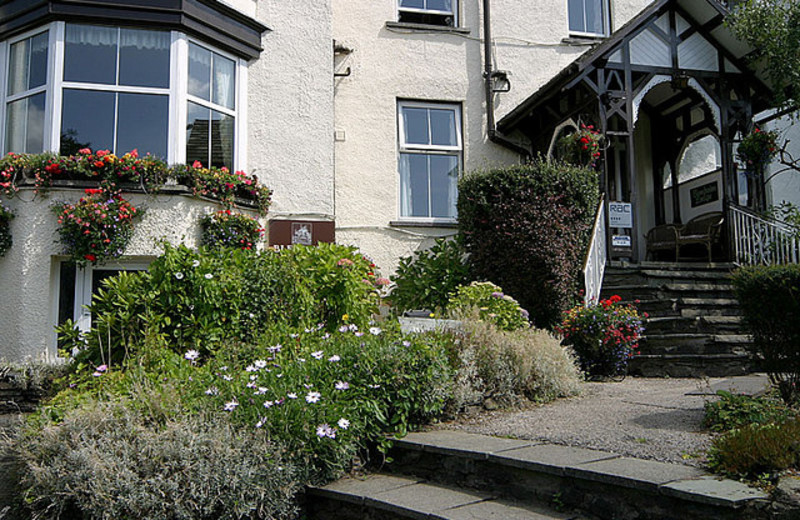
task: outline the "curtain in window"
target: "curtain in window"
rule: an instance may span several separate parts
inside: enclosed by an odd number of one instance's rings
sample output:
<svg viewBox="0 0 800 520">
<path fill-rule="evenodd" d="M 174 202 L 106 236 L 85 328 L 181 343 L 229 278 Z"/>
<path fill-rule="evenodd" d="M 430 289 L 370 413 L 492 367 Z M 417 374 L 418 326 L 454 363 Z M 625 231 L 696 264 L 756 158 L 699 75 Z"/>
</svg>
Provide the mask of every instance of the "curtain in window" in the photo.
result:
<svg viewBox="0 0 800 520">
<path fill-rule="evenodd" d="M 403 216 L 412 216 L 412 210 L 411 173 L 411 158 L 410 154 L 400 154 L 400 163 L 399 167 L 400 173 L 400 214 Z"/>
<path fill-rule="evenodd" d="M 66 29 L 65 42 L 69 44 L 99 46 L 117 46 L 118 32 L 116 28 L 84 25 L 68 24 Z"/>
<path fill-rule="evenodd" d="M 170 34 L 165 31 L 158 31 L 134 29 L 122 29 L 120 32 L 120 47 L 132 47 L 138 50 L 165 50 L 169 48 L 171 40 Z"/>
<path fill-rule="evenodd" d="M 233 109 L 234 107 L 235 65 L 234 61 L 214 54 L 214 84 L 212 96 L 212 102 Z"/>
</svg>

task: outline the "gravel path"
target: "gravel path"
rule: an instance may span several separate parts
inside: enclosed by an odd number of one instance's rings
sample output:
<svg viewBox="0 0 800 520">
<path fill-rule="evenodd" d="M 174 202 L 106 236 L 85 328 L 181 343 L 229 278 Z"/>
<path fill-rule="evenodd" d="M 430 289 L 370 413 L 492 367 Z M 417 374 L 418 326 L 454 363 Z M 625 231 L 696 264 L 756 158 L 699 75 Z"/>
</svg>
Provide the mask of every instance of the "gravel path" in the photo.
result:
<svg viewBox="0 0 800 520">
<path fill-rule="evenodd" d="M 711 436 L 702 426 L 705 400 L 713 399 L 714 388 L 731 380 L 665 379 L 629 378 L 620 383 L 586 383 L 582 396 L 519 410 L 483 412 L 476 416 L 440 425 L 443 429 L 454 429 L 477 433 L 545 441 L 550 443 L 604 450 L 633 457 L 700 466 L 705 462 L 704 452 L 710 445 Z"/>
</svg>

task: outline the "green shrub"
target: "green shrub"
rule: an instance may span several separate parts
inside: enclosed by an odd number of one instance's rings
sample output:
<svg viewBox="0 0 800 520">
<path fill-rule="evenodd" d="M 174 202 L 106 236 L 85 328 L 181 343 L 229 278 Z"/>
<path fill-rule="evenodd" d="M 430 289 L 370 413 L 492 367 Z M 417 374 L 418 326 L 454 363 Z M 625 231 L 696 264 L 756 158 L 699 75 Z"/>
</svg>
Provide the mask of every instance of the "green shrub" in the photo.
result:
<svg viewBox="0 0 800 520">
<path fill-rule="evenodd" d="M 717 392 L 719 400 L 705 402 L 704 425 L 715 432 L 724 432 L 745 427 L 749 425 L 766 425 L 772 423 L 782 422 L 796 415 L 793 411 L 775 399 L 768 396 L 762 397 L 735 394 L 721 390 Z"/>
<path fill-rule="evenodd" d="M 741 268 L 734 273 L 733 282 L 737 298 L 743 312 L 744 322 L 753 336 L 753 354 L 760 358 L 761 366 L 777 384 L 782 397 L 788 405 L 800 401 L 800 264 L 782 266 L 758 266 Z"/>
<path fill-rule="evenodd" d="M 571 304 L 577 293 L 583 259 L 598 200 L 597 172 L 568 165 L 537 160 L 531 164 L 470 174 L 460 180 L 458 205 L 459 227 L 464 239 L 474 279 L 490 280 L 503 288 L 531 313 L 531 320 L 537 327 L 550 327 L 559 321 L 560 314 Z"/>
<path fill-rule="evenodd" d="M 540 402 L 546 402 L 558 398 L 577 394 L 580 389 L 581 377 L 572 354 L 561 346 L 559 340 L 546 331 L 528 328 L 511 331 L 502 331 L 490 323 L 471 320 L 465 322 L 465 333 L 451 340 L 448 345 L 452 362 L 457 368 L 451 407 L 456 413 L 472 405 L 478 405 L 490 398 L 499 405 L 517 405 L 521 397 Z"/>
<path fill-rule="evenodd" d="M 85 335 L 79 334 L 70 321 L 60 327 L 62 348 L 67 352 L 83 349 L 82 357 L 95 364 L 117 364 L 148 335 L 163 337 L 177 353 L 194 348 L 205 355 L 225 342 L 250 341 L 275 325 L 306 328 L 322 322 L 333 331 L 343 320 L 364 327 L 377 310 L 378 296 L 375 284 L 375 266 L 352 248 L 325 244 L 313 247 L 298 247 L 280 252 L 268 251 L 257 253 L 235 249 L 226 249 L 194 251 L 184 246 L 165 246 L 165 252 L 151 264 L 147 272 L 123 273 L 106 281 L 92 302 L 93 328 Z"/>
<path fill-rule="evenodd" d="M 555 328 L 564 338 L 565 343 L 573 348 L 579 357 L 582 370 L 589 376 L 613 376 L 627 374 L 628 362 L 638 347 L 638 342 L 643 331 L 642 321 L 634 305 L 620 305 L 621 298 L 617 295 L 613 295 L 609 299 L 603 300 L 588 307 L 580 304 L 565 312 L 561 324 Z"/>
<path fill-rule="evenodd" d="M 268 519 L 293 518 L 295 511 L 294 495 L 299 489 L 295 467 L 285 459 L 282 448 L 261 432 L 236 430 L 225 422 L 202 417 L 178 416 L 161 423 L 141 414 L 123 401 L 93 402 L 69 412 L 62 422 L 26 429 L 9 445 L 22 479 L 19 485 L 23 501 L 22 510 L 37 519 L 81 518 L 88 520 L 110 520 L 124 518 L 146 518 L 151 520 L 194 519 Z"/>
<path fill-rule="evenodd" d="M 377 311 L 379 300 L 377 287 L 378 281 L 376 265 L 353 247 L 333 244 L 322 243 L 313 247 L 297 246 L 282 253 L 293 261 L 304 278 L 305 283 L 315 298 L 314 323 L 323 323 L 330 330 L 334 330 L 342 321 L 362 325 L 366 324 Z"/>
<path fill-rule="evenodd" d="M 465 260 L 465 254 L 459 239 L 439 238 L 430 249 L 415 252 L 413 256 L 401 258 L 396 272 L 390 279 L 396 284 L 391 293 L 391 301 L 395 311 L 399 314 L 406 310 L 423 309 L 434 311 L 444 309 L 452 292 L 459 286 L 469 282 L 469 268 Z"/>
<path fill-rule="evenodd" d="M 772 423 L 764 425 L 752 424 L 729 432 L 714 439 L 712 447 L 708 454 L 710 467 L 716 472 L 736 477 L 755 478 L 766 473 L 772 473 L 796 467 L 800 464 L 800 419 L 793 419 L 782 423 Z"/>
<path fill-rule="evenodd" d="M 520 307 L 517 301 L 511 297 L 503 293 L 501 288 L 489 282 L 473 282 L 469 285 L 461 286 L 452 293 L 447 305 L 448 312 L 458 315 L 468 314 L 471 309 L 476 309 L 481 320 L 488 321 L 494 324 L 501 330 L 513 330 L 529 326 L 528 317 L 528 312 Z"/>
</svg>

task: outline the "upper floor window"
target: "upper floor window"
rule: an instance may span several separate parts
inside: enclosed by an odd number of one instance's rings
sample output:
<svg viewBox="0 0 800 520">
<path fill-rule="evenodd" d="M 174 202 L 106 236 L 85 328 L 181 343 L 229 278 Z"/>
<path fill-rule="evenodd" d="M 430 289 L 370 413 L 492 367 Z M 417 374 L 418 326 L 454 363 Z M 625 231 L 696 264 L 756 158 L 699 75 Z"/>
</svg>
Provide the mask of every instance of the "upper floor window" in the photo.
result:
<svg viewBox="0 0 800 520">
<path fill-rule="evenodd" d="M 399 0 L 399 14 L 398 21 L 402 22 L 449 26 L 457 26 L 458 22 L 457 17 L 457 0 Z"/>
<path fill-rule="evenodd" d="M 46 151 L 75 155 L 80 149 L 109 150 L 119 155 L 135 149 L 142 155 L 149 153 L 173 163 L 199 162 L 204 165 L 242 169 L 246 166 L 237 158 L 236 141 L 243 123 L 237 92 L 245 66 L 244 62 L 215 49 L 191 40 L 184 34 L 174 31 L 126 28 L 54 22 L 45 28 L 0 45 L 7 57 L 2 107 L 4 152 L 36 153 Z"/>
<path fill-rule="evenodd" d="M 609 32 L 610 20 L 609 0 L 568 0 L 569 26 L 569 33 L 580 36 L 607 36 Z"/>
<path fill-rule="evenodd" d="M 455 104 L 425 103 L 404 101 L 399 103 L 399 134 L 400 216 L 406 218 L 417 218 L 435 220 L 452 220 L 456 218 L 457 187 L 458 176 L 461 169 L 462 146 L 460 106 Z"/>
</svg>

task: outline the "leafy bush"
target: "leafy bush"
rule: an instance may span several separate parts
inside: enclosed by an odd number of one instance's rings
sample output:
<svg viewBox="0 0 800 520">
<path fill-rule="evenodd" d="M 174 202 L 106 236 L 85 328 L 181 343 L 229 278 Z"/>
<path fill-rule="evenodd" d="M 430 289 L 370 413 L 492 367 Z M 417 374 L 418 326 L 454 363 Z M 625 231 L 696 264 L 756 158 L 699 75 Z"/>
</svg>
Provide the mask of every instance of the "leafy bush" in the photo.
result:
<svg viewBox="0 0 800 520">
<path fill-rule="evenodd" d="M 181 518 L 204 519 L 266 519 L 293 518 L 295 511 L 294 495 L 299 489 L 294 464 L 284 459 L 283 449 L 261 432 L 236 430 L 225 422 L 197 416 L 177 416 L 161 422 L 142 414 L 124 401 L 92 402 L 68 413 L 62 422 L 24 429 L 17 441 L 10 443 L 11 453 L 18 463 L 24 508 L 32 517 L 42 519 L 75 518 L 106 520 L 125 518 L 170 519 Z"/>
<path fill-rule="evenodd" d="M 641 319 L 636 308 L 632 305 L 621 305 L 619 296 L 615 295 L 590 306 L 579 305 L 564 313 L 563 321 L 557 329 L 564 337 L 565 343 L 572 346 L 580 360 L 582 370 L 591 376 L 611 376 L 625 374 L 629 360 L 636 350 L 643 328 Z"/>
<path fill-rule="evenodd" d="M 99 189 L 86 189 L 84 197 L 74 204 L 66 203 L 53 206 L 53 210 L 58 217 L 58 231 L 59 239 L 71 261 L 80 265 L 89 264 L 102 264 L 111 259 L 120 257 L 124 252 L 134 232 L 134 220 L 142 215 L 133 205 L 122 197 L 121 191 L 115 190 L 113 184 L 105 184 Z"/>
<path fill-rule="evenodd" d="M 106 281 L 92 302 L 93 329 L 85 335 L 79 334 L 69 320 L 60 329 L 63 349 L 69 352 L 76 348 L 83 351 L 81 359 L 96 364 L 117 364 L 140 343 L 146 333 L 166 338 L 175 351 L 195 349 L 205 354 L 226 342 L 255 339 L 272 326 L 308 327 L 323 322 L 332 330 L 344 321 L 362 326 L 367 324 L 377 308 L 374 266 L 352 248 L 327 244 L 313 247 L 298 247 L 280 252 L 268 251 L 256 254 L 240 250 L 207 250 L 196 252 L 184 246 L 175 247 L 166 245 L 164 254 L 154 261 L 146 272 L 121 274 Z"/>
<path fill-rule="evenodd" d="M 758 266 L 741 268 L 734 273 L 733 278 L 734 289 L 743 313 L 744 323 L 753 336 L 753 354 L 760 358 L 761 368 L 766 371 L 777 385 L 782 397 L 787 404 L 797 403 L 800 398 L 800 265 L 794 264 L 785 266 Z"/>
<path fill-rule="evenodd" d="M 238 213 L 233 213 L 228 209 L 206 215 L 201 218 L 201 245 L 210 248 L 218 248 L 222 247 L 237 248 L 245 250 L 252 250 L 261 239 L 264 231 L 257 219 Z"/>
<path fill-rule="evenodd" d="M 465 260 L 465 254 L 459 239 L 439 238 L 430 249 L 415 252 L 413 256 L 401 258 L 396 273 L 390 278 L 396 285 L 391 292 L 391 301 L 398 315 L 405 310 L 424 309 L 434 311 L 445 308 L 451 293 L 459 286 L 469 282 L 469 268 Z"/>
<path fill-rule="evenodd" d="M 712 447 L 708 453 L 710 467 L 716 472 L 736 477 L 754 478 L 766 473 L 772 473 L 790 468 L 796 468 L 800 463 L 800 419 L 793 419 L 782 423 L 752 424 L 729 432 L 714 439 Z"/>
<path fill-rule="evenodd" d="M 283 253 L 296 264 L 306 281 L 307 286 L 315 298 L 314 323 L 324 323 L 332 331 L 342 322 L 362 325 L 367 323 L 377 311 L 379 301 L 378 288 L 381 284 L 376 274 L 377 266 L 353 247 L 322 243 L 313 247 L 294 247 Z"/>
<path fill-rule="evenodd" d="M 511 331 L 502 331 L 490 323 L 471 320 L 465 322 L 465 334 L 450 341 L 448 345 L 453 363 L 457 368 L 451 408 L 457 412 L 471 405 L 481 404 L 489 398 L 503 405 L 516 404 L 521 396 L 537 402 L 546 402 L 556 398 L 574 395 L 579 393 L 581 378 L 574 358 L 568 350 L 563 348 L 558 340 L 546 331 L 528 328 Z"/>
<path fill-rule="evenodd" d="M 538 160 L 530 164 L 468 175 L 460 181 L 458 205 L 459 225 L 469 257 L 474 279 L 489 280 L 501 286 L 531 313 L 532 322 L 539 327 L 550 327 L 557 323 L 561 312 L 568 308 L 577 293 L 584 254 L 598 200 L 597 172 L 583 168 Z"/>
<path fill-rule="evenodd" d="M 517 301 L 502 292 L 501 288 L 489 282 L 473 282 L 469 285 L 458 287 L 450 297 L 447 307 L 448 311 L 457 315 L 467 313 L 472 309 L 477 309 L 481 320 L 488 321 L 494 324 L 501 330 L 513 330 L 529 326 L 528 317 L 528 312 L 520 307 Z"/>
<path fill-rule="evenodd" d="M 721 390 L 716 393 L 720 399 L 716 401 L 706 401 L 705 407 L 704 425 L 715 432 L 724 432 L 745 427 L 751 425 L 763 425 L 782 422 L 796 415 L 793 411 L 771 397 L 757 397 L 735 394 Z"/>
</svg>

